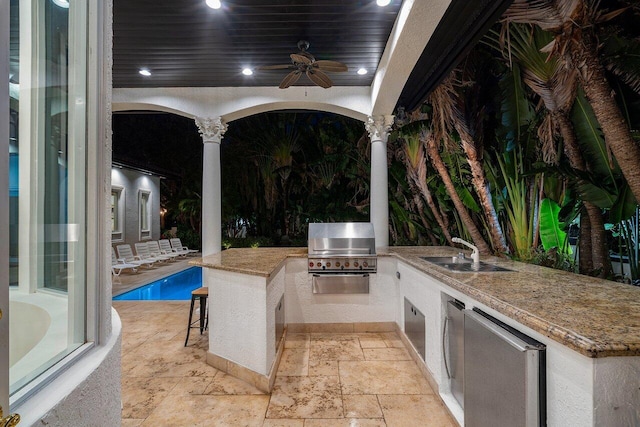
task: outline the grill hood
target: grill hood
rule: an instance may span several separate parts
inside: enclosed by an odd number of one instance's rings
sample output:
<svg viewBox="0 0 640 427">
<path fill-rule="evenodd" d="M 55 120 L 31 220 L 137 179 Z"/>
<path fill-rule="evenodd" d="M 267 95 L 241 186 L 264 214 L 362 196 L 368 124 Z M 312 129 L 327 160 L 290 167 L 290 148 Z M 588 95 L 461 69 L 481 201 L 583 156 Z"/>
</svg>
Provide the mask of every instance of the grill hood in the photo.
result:
<svg viewBox="0 0 640 427">
<path fill-rule="evenodd" d="M 313 223 L 309 224 L 308 253 L 311 256 L 321 257 L 344 256 L 360 256 L 375 255 L 375 239 L 373 226 L 371 223 L 357 222 L 346 222 L 344 223 Z"/>
</svg>

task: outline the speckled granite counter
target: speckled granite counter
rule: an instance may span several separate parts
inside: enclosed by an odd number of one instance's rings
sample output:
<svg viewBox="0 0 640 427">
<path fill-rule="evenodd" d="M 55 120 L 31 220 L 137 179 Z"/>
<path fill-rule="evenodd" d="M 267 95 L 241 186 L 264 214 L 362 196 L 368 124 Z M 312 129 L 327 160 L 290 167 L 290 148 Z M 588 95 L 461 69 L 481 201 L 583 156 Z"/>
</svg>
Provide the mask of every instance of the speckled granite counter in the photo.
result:
<svg viewBox="0 0 640 427">
<path fill-rule="evenodd" d="M 392 247 L 380 252 L 395 256 L 406 263 L 487 306 L 528 327 L 589 357 L 630 356 L 640 356 L 640 288 L 590 277 L 494 257 L 483 257 L 483 261 L 508 268 L 514 272 L 482 273 L 465 273 L 451 272 L 420 259 L 421 256 L 447 255 L 458 252 L 450 248 L 430 247 Z"/>
<path fill-rule="evenodd" d="M 420 259 L 421 256 L 434 256 L 456 254 L 459 250 L 446 247 L 390 247 L 378 250 L 378 256 L 392 256 L 479 302 L 556 341 L 589 357 L 630 356 L 640 356 L 640 288 L 494 257 L 483 257 L 483 261 L 508 268 L 515 271 L 494 273 L 470 273 L 450 272 Z M 259 248 L 255 249 L 231 249 L 190 262 L 195 265 L 254 275 L 269 277 L 289 257 L 306 257 L 307 248 Z"/>
<path fill-rule="evenodd" d="M 199 266 L 252 275 L 265 277 L 269 277 L 278 270 L 280 265 L 285 262 L 288 257 L 306 257 L 308 248 L 292 247 L 286 248 L 236 248 L 228 249 L 216 254 L 206 256 L 199 259 L 192 260 L 190 264 Z"/>
</svg>

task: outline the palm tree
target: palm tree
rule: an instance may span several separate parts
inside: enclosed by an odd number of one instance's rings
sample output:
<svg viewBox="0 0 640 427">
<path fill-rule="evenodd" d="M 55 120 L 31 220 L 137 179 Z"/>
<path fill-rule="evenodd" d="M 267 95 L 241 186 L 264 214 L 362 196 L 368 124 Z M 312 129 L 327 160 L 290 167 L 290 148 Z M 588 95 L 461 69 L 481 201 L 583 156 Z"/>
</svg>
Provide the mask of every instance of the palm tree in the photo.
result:
<svg viewBox="0 0 640 427">
<path fill-rule="evenodd" d="M 433 165 L 439 174 L 452 201 L 465 227 L 469 233 L 474 243 L 482 254 L 491 254 L 491 250 L 489 246 L 464 205 L 449 174 L 448 170 L 440 155 L 439 146 L 436 142 L 436 138 L 433 132 L 429 129 L 423 128 L 419 137 L 421 141 L 425 146 L 429 157 Z"/>
<path fill-rule="evenodd" d="M 549 163 L 557 163 L 554 140 L 557 133 L 561 134 L 564 144 L 564 151 L 572 168 L 581 171 L 587 171 L 587 165 L 581 151 L 573 124 L 569 115 L 576 96 L 577 78 L 576 71 L 562 66 L 556 57 L 548 57 L 540 50 L 551 42 L 551 34 L 540 30 L 536 31 L 528 25 L 508 24 L 503 28 L 506 33 L 500 40 L 508 39 L 508 44 L 501 43 L 500 49 L 507 60 L 516 60 L 522 67 L 523 82 L 541 99 L 548 113 L 537 131 L 542 143 L 543 158 Z M 580 271 L 586 273 L 598 269 L 601 276 L 606 277 L 612 270 L 607 248 L 602 210 L 585 199 L 583 220 L 589 219 L 580 230 L 584 233 L 580 240 Z"/>
<path fill-rule="evenodd" d="M 555 34 L 553 42 L 545 49 L 558 57 L 566 68 L 575 71 L 587 98 L 602 128 L 607 145 L 614 155 L 627 182 L 636 200 L 640 202 L 640 169 L 637 164 L 640 157 L 640 146 L 633 139 L 628 125 L 613 96 L 613 91 L 605 75 L 605 69 L 599 57 L 600 44 L 598 37 L 599 24 L 611 19 L 621 13 L 623 9 L 607 14 L 600 9 L 600 0 L 515 0 L 503 16 L 507 22 L 534 24 Z"/>
<path fill-rule="evenodd" d="M 461 146 L 464 152 L 472 174 L 472 183 L 487 222 L 493 245 L 495 251 L 501 254 L 509 253 L 505 239 L 492 198 L 489 184 L 485 172 L 483 163 L 484 147 L 482 143 L 484 99 L 481 99 L 480 86 L 477 80 L 481 71 L 477 70 L 470 71 L 467 66 L 453 70 L 449 77 L 441 84 L 450 86 L 442 92 L 450 94 L 451 107 L 452 114 L 451 119 L 453 127 L 459 135 Z M 458 85 L 453 85 L 457 75 L 462 76 Z"/>
<path fill-rule="evenodd" d="M 409 179 L 409 184 L 411 188 L 416 190 L 415 194 L 420 194 L 425 200 L 429 208 L 441 229 L 443 234 L 450 245 L 453 245 L 448 227 L 439 210 L 428 187 L 427 180 L 427 166 L 424 146 L 419 138 L 414 135 L 403 135 L 404 142 L 403 147 L 403 158 Z M 418 196 L 415 200 L 416 207 L 420 212 L 422 204 Z M 425 228 L 429 228 L 423 214 L 421 212 L 421 219 Z"/>
</svg>

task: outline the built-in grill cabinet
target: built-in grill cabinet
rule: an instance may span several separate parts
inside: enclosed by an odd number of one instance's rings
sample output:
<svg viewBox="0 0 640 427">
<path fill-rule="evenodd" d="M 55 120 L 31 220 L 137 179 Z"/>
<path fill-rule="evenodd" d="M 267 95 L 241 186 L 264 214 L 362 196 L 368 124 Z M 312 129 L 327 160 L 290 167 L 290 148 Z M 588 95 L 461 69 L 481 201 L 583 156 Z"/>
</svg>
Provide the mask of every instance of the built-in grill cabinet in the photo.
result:
<svg viewBox="0 0 640 427">
<path fill-rule="evenodd" d="M 372 223 L 350 222 L 348 223 L 315 223 L 309 224 L 308 256 L 308 270 L 312 277 L 313 293 L 319 294 L 330 293 L 334 294 L 363 293 L 369 293 L 369 275 L 377 272 L 377 259 L 375 249 L 375 238 Z"/>
</svg>

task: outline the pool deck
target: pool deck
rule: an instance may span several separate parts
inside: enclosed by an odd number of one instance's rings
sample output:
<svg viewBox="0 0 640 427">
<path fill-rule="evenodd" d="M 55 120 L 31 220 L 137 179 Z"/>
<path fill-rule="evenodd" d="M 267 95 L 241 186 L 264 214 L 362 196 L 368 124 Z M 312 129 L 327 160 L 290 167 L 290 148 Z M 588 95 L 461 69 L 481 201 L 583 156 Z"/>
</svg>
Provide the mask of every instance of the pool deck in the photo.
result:
<svg viewBox="0 0 640 427">
<path fill-rule="evenodd" d="M 156 263 L 152 268 L 144 267 L 139 268 L 137 273 L 132 273 L 128 271 L 124 271 L 118 276 L 112 276 L 112 296 L 117 296 L 131 290 L 150 283 L 161 278 L 165 277 L 194 266 L 188 263 L 200 254 L 194 254 L 194 256 L 182 258 L 172 262 Z"/>
</svg>

